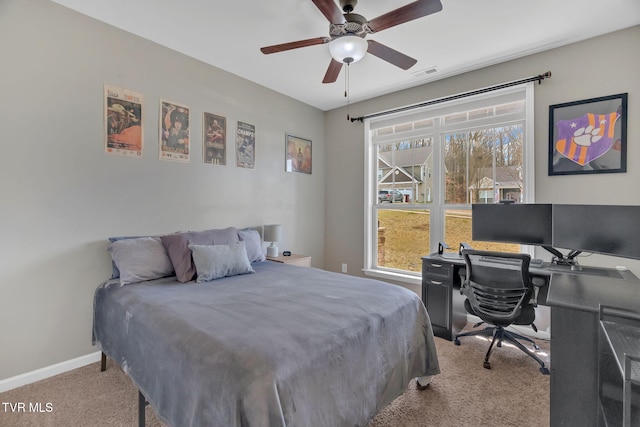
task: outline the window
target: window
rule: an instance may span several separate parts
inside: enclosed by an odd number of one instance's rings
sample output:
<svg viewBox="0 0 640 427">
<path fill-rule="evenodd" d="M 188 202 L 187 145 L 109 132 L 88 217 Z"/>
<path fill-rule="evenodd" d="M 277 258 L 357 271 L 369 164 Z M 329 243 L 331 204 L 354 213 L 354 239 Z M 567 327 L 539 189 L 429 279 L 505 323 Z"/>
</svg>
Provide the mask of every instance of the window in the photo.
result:
<svg viewBox="0 0 640 427">
<path fill-rule="evenodd" d="M 387 275 L 411 281 L 420 276 L 422 256 L 436 251 L 439 242 L 446 242 L 455 252 L 463 241 L 475 248 L 514 251 L 521 250 L 520 246 L 471 241 L 471 203 L 495 203 L 507 199 L 520 203 L 533 201 L 533 125 L 532 120 L 533 84 L 529 83 L 458 100 L 386 116 L 365 120 L 365 204 L 365 273 Z"/>
</svg>

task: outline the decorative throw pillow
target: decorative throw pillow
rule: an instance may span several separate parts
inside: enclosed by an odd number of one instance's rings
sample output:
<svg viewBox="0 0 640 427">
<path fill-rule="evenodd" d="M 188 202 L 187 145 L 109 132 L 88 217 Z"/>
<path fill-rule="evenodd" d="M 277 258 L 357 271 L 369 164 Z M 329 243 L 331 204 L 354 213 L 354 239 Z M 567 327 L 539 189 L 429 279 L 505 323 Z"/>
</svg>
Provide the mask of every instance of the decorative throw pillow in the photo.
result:
<svg viewBox="0 0 640 427">
<path fill-rule="evenodd" d="M 187 282 L 193 280 L 196 274 L 196 268 L 193 261 L 191 252 L 188 247 L 190 244 L 199 245 L 219 245 L 235 243 L 239 241 L 237 229 L 233 227 L 223 229 L 214 229 L 196 232 L 177 233 L 160 237 L 175 271 L 177 279 L 181 282 Z"/>
<path fill-rule="evenodd" d="M 108 250 L 111 252 L 112 258 L 119 270 L 120 274 L 120 283 L 124 285 L 173 275 L 174 271 L 172 264 L 160 239 L 156 237 L 144 237 L 118 240 L 110 244 Z"/>
<path fill-rule="evenodd" d="M 255 273 L 248 259 L 244 242 L 240 242 L 227 245 L 189 245 L 189 248 L 192 252 L 197 274 L 196 282 L 201 283 L 229 276 L 233 276 L 243 274 Z"/>
<path fill-rule="evenodd" d="M 261 238 L 259 233 L 254 229 L 247 228 L 249 229 L 238 230 L 238 234 L 241 241 L 244 241 L 248 259 L 249 259 L 249 262 L 265 261 L 265 257 L 262 246 Z"/>
</svg>

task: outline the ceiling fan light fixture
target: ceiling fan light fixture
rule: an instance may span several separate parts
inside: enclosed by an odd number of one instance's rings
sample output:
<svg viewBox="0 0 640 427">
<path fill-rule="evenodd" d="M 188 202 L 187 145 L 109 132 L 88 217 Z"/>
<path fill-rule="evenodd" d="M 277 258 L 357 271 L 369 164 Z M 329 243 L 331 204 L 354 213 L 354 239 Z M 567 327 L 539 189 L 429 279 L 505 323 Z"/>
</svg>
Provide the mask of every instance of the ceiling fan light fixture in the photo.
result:
<svg viewBox="0 0 640 427">
<path fill-rule="evenodd" d="M 329 44 L 329 50 L 332 58 L 341 63 L 353 63 L 357 62 L 363 58 L 367 52 L 368 44 L 364 38 L 354 35 L 345 35 L 332 40 Z"/>
</svg>

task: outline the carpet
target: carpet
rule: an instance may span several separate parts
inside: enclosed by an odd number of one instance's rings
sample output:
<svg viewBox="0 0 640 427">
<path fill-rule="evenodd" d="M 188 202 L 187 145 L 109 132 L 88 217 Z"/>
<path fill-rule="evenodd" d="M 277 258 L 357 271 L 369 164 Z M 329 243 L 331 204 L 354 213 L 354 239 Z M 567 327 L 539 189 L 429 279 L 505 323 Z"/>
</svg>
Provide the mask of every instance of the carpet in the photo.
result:
<svg viewBox="0 0 640 427">
<path fill-rule="evenodd" d="M 405 392 L 377 414 L 369 423 L 367 427 L 490 426 L 540 427 L 549 425 L 549 376 L 540 373 L 538 364 L 516 348 L 507 345 L 495 349 L 491 357 L 492 369 L 483 369 L 484 356 L 489 342 L 481 338 L 470 337 L 461 339 L 461 346 L 456 346 L 451 342 L 436 337 L 436 342 L 442 373 L 434 377 L 430 386 L 424 390 L 418 390 L 413 380 Z M 137 426 L 137 391 L 130 379 L 109 359 L 107 370 L 100 373 L 99 362 L 0 394 L 0 425 L 25 427 L 92 426 Z M 149 405 L 146 409 L 146 426 L 164 427 Z M 543 352 L 548 350 L 549 342 L 537 341 Z M 542 353 L 543 360 L 549 359 Z"/>
</svg>

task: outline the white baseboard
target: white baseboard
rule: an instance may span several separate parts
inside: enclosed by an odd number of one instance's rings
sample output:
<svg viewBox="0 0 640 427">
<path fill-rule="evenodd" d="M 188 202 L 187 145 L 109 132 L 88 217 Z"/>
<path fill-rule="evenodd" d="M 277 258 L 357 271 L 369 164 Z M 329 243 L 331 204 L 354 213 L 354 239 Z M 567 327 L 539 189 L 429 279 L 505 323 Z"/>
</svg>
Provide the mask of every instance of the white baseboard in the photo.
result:
<svg viewBox="0 0 640 427">
<path fill-rule="evenodd" d="M 537 332 L 532 329 L 533 328 L 516 325 L 511 325 L 504 329 L 515 332 L 519 334 L 533 339 L 550 340 L 550 332 L 538 330 Z M 476 315 L 467 314 L 467 321 L 474 324 L 482 321 L 479 317 L 475 316 Z"/>
<path fill-rule="evenodd" d="M 2 380 L 0 380 L 0 393 L 4 392 L 32 383 L 75 369 L 76 369 L 101 360 L 101 352 L 100 351 L 62 362 L 22 374 Z"/>
</svg>

